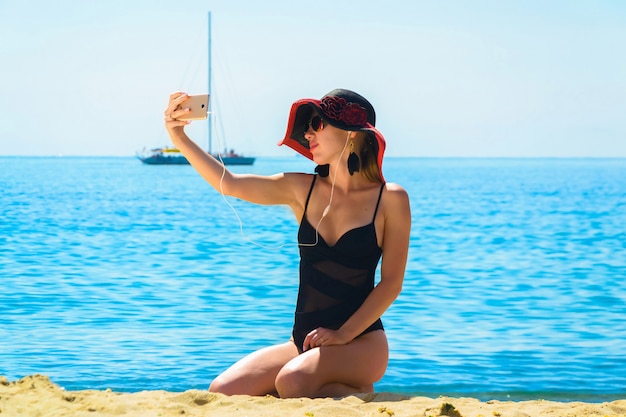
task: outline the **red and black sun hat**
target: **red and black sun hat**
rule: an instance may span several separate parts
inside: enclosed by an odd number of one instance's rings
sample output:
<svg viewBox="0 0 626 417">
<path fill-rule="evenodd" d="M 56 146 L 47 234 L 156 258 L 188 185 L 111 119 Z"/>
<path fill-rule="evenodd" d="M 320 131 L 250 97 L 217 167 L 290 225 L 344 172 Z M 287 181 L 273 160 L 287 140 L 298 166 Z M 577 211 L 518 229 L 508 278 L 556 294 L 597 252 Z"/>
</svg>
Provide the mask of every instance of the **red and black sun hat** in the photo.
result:
<svg viewBox="0 0 626 417">
<path fill-rule="evenodd" d="M 367 99 L 352 91 L 344 89 L 335 89 L 324 96 L 321 100 L 313 99 L 304 99 L 298 100 L 292 104 L 285 136 L 278 144 L 288 146 L 309 159 L 313 160 L 313 156 L 310 151 L 308 141 L 304 136 L 311 116 L 314 111 L 328 124 L 346 131 L 365 131 L 374 139 L 377 145 L 377 160 L 378 168 L 382 179 L 382 164 L 386 143 L 384 137 L 375 127 L 376 115 L 373 107 Z"/>
</svg>

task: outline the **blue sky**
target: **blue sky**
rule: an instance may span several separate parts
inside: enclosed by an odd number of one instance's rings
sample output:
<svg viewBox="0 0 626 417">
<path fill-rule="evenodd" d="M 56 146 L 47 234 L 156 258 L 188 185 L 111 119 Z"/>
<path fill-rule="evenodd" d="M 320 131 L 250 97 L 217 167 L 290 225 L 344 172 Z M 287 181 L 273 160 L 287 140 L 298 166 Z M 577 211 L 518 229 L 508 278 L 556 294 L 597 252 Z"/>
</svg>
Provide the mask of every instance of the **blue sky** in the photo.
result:
<svg viewBox="0 0 626 417">
<path fill-rule="evenodd" d="M 155 1 L 132 0 L 84 1 L 0 1 L 0 155 L 133 155 L 137 149 L 168 144 L 162 120 L 169 93 L 178 90 L 199 93 L 207 91 L 206 54 L 207 11 L 213 12 L 214 109 L 222 127 L 219 134 L 226 145 L 256 156 L 290 155 L 294 152 L 274 146 L 285 132 L 289 104 L 301 97 L 320 97 L 336 87 L 350 88 L 368 97 L 377 110 L 378 126 L 388 141 L 388 156 L 558 156 L 626 157 L 626 2 L 619 0 L 492 1 L 324 0 L 303 3 L 289 0 Z M 188 131 L 199 143 L 206 145 L 206 123 L 196 122 Z"/>
</svg>

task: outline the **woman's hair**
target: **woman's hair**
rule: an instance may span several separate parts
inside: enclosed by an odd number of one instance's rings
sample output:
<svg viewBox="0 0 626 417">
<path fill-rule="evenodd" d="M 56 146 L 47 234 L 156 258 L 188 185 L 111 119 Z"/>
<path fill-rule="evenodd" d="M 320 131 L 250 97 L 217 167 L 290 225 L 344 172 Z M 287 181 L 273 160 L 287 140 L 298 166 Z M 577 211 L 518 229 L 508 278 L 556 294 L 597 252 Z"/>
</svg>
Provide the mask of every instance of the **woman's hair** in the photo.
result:
<svg viewBox="0 0 626 417">
<path fill-rule="evenodd" d="M 378 165 L 377 157 L 378 153 L 378 145 L 376 140 L 368 132 L 362 131 L 357 133 L 357 143 L 361 142 L 358 150 L 358 154 L 360 161 L 360 172 L 366 179 L 372 182 L 384 182 L 381 175 Z"/>
</svg>

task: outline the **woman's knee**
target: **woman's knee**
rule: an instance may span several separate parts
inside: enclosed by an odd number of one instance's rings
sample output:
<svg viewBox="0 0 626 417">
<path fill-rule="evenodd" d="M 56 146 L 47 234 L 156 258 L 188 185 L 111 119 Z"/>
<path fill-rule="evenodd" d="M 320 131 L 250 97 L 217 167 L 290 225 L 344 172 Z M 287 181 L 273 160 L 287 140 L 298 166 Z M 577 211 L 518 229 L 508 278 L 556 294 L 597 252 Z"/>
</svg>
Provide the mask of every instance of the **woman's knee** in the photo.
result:
<svg viewBox="0 0 626 417">
<path fill-rule="evenodd" d="M 211 383 L 209 387 L 209 392 L 222 394 L 230 396 L 233 395 L 260 395 L 266 393 L 258 385 L 257 381 L 252 378 L 241 377 L 228 372 L 226 372 L 216 377 Z"/>
<path fill-rule="evenodd" d="M 277 376 L 275 382 L 277 393 L 280 398 L 300 398 L 305 397 L 309 398 L 324 397 L 341 397 L 358 393 L 365 393 L 374 391 L 373 383 L 366 383 L 362 386 L 353 386 L 340 382 L 327 382 L 320 385 L 315 385 L 319 380 L 297 368 L 282 369 Z"/>
<path fill-rule="evenodd" d="M 310 379 L 303 370 L 295 366 L 288 366 L 283 367 L 277 375 L 275 381 L 275 385 L 278 395 L 283 398 L 311 397 L 311 392 L 310 387 L 306 386 Z"/>
<path fill-rule="evenodd" d="M 232 383 L 229 383 L 220 375 L 213 380 L 210 385 L 208 391 L 214 393 L 219 393 L 227 395 L 233 395 L 237 393 L 234 391 L 234 387 Z"/>
</svg>

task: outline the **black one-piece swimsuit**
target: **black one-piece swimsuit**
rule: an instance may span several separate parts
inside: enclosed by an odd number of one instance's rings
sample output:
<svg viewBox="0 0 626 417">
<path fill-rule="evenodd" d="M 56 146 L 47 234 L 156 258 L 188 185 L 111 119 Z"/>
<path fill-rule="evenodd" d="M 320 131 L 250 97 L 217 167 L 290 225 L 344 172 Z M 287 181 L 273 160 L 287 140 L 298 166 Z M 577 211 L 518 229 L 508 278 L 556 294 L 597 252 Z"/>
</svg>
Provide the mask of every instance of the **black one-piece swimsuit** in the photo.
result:
<svg viewBox="0 0 626 417">
<path fill-rule="evenodd" d="M 382 253 L 377 241 L 374 222 L 382 194 L 384 183 L 381 187 L 373 217 L 371 223 L 347 231 L 334 246 L 329 246 L 310 223 L 307 218 L 306 212 L 317 175 L 315 175 L 310 188 L 298 234 L 298 241 L 300 245 L 300 282 L 293 329 L 293 339 L 299 351 L 302 352 L 303 342 L 309 332 L 319 327 L 337 330 L 356 312 L 374 288 L 375 272 Z M 380 317 L 361 334 L 384 328 Z"/>
</svg>

